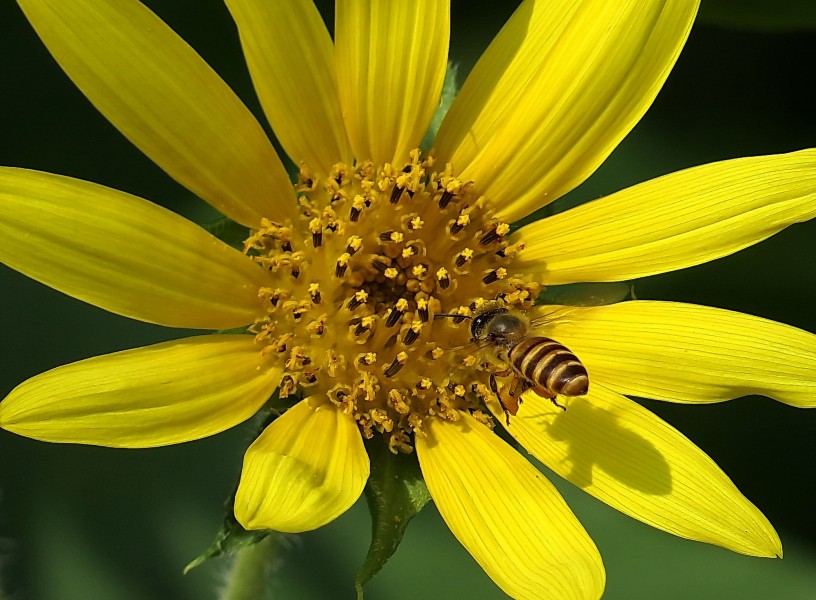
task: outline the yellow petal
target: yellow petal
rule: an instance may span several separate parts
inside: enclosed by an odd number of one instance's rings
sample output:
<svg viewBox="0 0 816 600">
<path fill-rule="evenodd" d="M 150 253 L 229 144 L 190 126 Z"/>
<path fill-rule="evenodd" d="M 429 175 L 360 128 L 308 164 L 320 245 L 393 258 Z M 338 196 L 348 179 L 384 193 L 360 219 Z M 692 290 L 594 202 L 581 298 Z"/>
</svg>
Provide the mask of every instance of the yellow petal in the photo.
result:
<svg viewBox="0 0 816 600">
<path fill-rule="evenodd" d="M 138 448 L 168 445 L 206 437 L 227 429 L 249 418 L 264 404 L 277 387 L 281 376 L 280 370 L 270 367 L 262 358 L 251 335 L 216 335 L 183 339 L 91 358 L 59 367 L 36 376 L 20 384 L 0 404 L 0 427 L 17 434 L 45 441 L 89 444 L 115 447 Z"/>
<path fill-rule="evenodd" d="M 72 80 L 104 116 L 136 146 L 178 182 L 228 216 L 246 225 L 257 225 L 261 217 L 280 218 L 296 215 L 296 206 L 289 178 L 262 128 L 231 90 L 193 49 L 147 8 L 135 0 L 19 0 L 20 6 L 50 52 Z"/>
<path fill-rule="evenodd" d="M 457 423 L 430 418 L 426 423 L 427 437 L 416 436 L 416 447 L 423 476 L 442 517 L 455 536 L 499 587 L 510 596 L 517 599 L 595 599 L 601 596 L 605 583 L 605 575 L 600 556 L 593 542 L 550 482 L 519 454 L 470 415 L 464 414 Z"/>
<path fill-rule="evenodd" d="M 526 246 L 520 257 L 520 267 L 549 285 L 588 281 L 621 281 L 688 267 L 727 255 L 765 239 L 791 224 L 816 217 L 816 149 L 787 154 L 736 159 L 699 166 L 654 179 L 521 228 L 513 237 L 514 241 L 524 239 Z"/>
<path fill-rule="evenodd" d="M 478 192 L 487 195 L 502 220 L 513 221 L 558 198 L 585 180 L 605 159 L 648 109 L 669 73 L 687 37 L 697 9 L 697 0 L 574 0 L 540 1 L 526 0 L 512 16 L 469 75 L 441 128 L 435 143 L 440 162 L 451 162 L 461 173 L 462 180 L 475 180 Z"/>
<path fill-rule="evenodd" d="M 648 301 L 632 301 L 606 306 L 587 308 L 567 308 L 550 311 L 547 321 L 539 330 L 542 335 L 556 339 L 574 352 L 588 369 L 591 383 L 595 378 L 621 394 L 686 403 L 710 403 L 753 394 L 764 395 L 797 407 L 816 407 L 816 335 L 790 326 L 732 311 L 679 303 Z"/>
<path fill-rule="evenodd" d="M 273 422 L 255 441 L 246 452 L 240 484 L 235 497 L 235 517 L 247 529 L 266 529 L 294 533 L 313 530 L 333 520 L 352 506 L 361 495 L 369 474 L 369 462 L 358 427 L 352 417 L 344 413 L 323 396 L 314 396 L 301 401 Z"/>
<path fill-rule="evenodd" d="M 350 161 L 352 156 L 340 108 L 337 86 L 333 43 L 319 12 L 313 2 L 301 0 L 227 0 L 226 4 L 237 24 L 244 52 L 253 82 L 267 118 L 283 147 L 297 165 L 305 161 L 313 171 L 327 175 L 334 164 L 341 161 Z"/>
<path fill-rule="evenodd" d="M 267 280 L 263 271 L 249 259 L 189 221 L 157 205 L 113 189 L 67 177 L 15 168 L 0 168 L 0 261 L 32 278 L 72 296 L 118 314 L 145 321 L 176 327 L 224 329 L 250 324 L 259 313 L 258 289 Z"/>
<path fill-rule="evenodd" d="M 681 433 L 633 401 L 593 383 L 587 396 L 566 400 L 567 410 L 563 411 L 546 399 L 531 393 L 526 394 L 516 416 L 511 418 L 507 431 L 529 451 L 552 470 L 602 501 L 630 516 L 652 526 L 681 537 L 718 545 L 743 554 L 767 557 L 782 556 L 781 542 L 772 526 L 757 508 L 746 499 L 716 464 Z M 504 415 L 497 402 L 490 407 L 503 424 Z"/>
<path fill-rule="evenodd" d="M 356 157 L 380 162 L 391 161 L 406 162 L 408 151 L 418 146 L 438 104 L 445 73 L 450 31 L 450 0 L 416 0 L 409 2 L 377 2 L 373 0 L 339 0 L 337 4 L 336 25 L 337 68 L 341 105 L 351 143 Z"/>
</svg>

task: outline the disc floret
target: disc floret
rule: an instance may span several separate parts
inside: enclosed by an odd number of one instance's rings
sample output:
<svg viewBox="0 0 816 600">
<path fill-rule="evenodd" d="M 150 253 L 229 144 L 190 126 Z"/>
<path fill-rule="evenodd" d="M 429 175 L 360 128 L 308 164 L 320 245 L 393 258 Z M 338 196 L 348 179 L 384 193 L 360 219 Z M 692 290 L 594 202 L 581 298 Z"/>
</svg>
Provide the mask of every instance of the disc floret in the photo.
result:
<svg viewBox="0 0 816 600">
<path fill-rule="evenodd" d="M 481 359 L 462 322 L 486 303 L 499 299 L 506 305 L 529 310 L 539 291 L 537 284 L 517 275 L 512 262 L 524 244 L 505 241 L 511 229 L 485 210 L 485 199 L 475 194 L 471 183 L 457 179 L 450 164 L 435 171 L 433 158 L 414 150 L 404 165 L 385 164 L 378 167 L 369 161 L 335 165 L 327 177 L 316 177 L 303 165 L 295 188 L 302 213 L 297 223 L 281 223 L 265 219 L 245 242 L 245 251 L 270 273 L 271 284 L 258 290 L 265 312 L 251 327 L 264 354 L 285 369 L 280 395 L 323 393 L 355 419 L 365 437 L 387 434 L 391 450 L 411 451 L 413 435 L 421 435 L 426 418 L 459 419 L 459 411 L 469 411 L 486 424 L 492 421 L 483 410 L 489 388 L 484 384 L 492 361 Z M 433 320 L 438 312 L 463 316 Z"/>
</svg>

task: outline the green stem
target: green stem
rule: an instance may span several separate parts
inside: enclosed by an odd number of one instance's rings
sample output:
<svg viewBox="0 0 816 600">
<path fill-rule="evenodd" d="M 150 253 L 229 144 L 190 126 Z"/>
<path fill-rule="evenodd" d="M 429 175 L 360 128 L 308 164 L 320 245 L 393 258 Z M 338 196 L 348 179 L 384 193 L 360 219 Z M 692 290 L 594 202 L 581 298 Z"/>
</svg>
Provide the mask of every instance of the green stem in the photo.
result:
<svg viewBox="0 0 816 600">
<path fill-rule="evenodd" d="M 280 533 L 271 533 L 258 543 L 247 546 L 238 552 L 227 576 L 225 586 L 220 595 L 220 600 L 256 600 L 268 598 L 270 577 L 276 561 L 276 556 L 280 540 Z"/>
</svg>

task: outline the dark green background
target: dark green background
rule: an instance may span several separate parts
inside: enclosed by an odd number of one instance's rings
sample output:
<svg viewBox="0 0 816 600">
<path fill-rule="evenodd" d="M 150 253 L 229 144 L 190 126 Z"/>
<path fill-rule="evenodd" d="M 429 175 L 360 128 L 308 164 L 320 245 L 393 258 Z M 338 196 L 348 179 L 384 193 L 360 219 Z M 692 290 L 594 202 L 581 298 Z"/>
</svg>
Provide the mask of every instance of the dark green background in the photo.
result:
<svg viewBox="0 0 816 600">
<path fill-rule="evenodd" d="M 98 598 L 123 600 L 216 598 L 226 561 L 210 563 L 183 577 L 180 569 L 208 544 L 221 519 L 221 505 L 236 480 L 249 429 L 239 427 L 215 438 L 170 448 L 133 451 L 43 444 L 0 432 L 0 598 L 67 600 Z M 764 398 L 747 398 L 710 406 L 648 404 L 708 452 L 778 528 L 787 552 L 784 561 L 755 559 L 659 533 L 606 507 L 566 484 L 557 483 L 600 547 L 610 576 L 606 598 L 753 598 L 808 599 L 816 597 L 816 506 L 814 502 L 816 412 L 793 409 Z M 665 88 L 645 118 L 596 175 L 566 200 L 575 202 L 597 197 L 629 184 L 695 164 L 738 156 L 791 151 L 816 145 L 816 96 L 813 89 L 816 40 L 812 2 L 704 1 L 703 14 Z M 144 157 L 95 112 L 50 58 L 13 2 L 0 6 L 0 164 L 30 167 L 92 180 L 149 198 L 202 222 L 213 214 Z M 745 311 L 816 331 L 816 222 L 790 228 L 763 244 L 710 264 L 637 282 L 638 297 L 681 300 Z M 129 321 L 73 300 L 0 266 L 0 313 L 3 350 L 0 366 L 0 397 L 26 378 L 65 362 L 179 336 L 180 332 Z M 502 598 L 501 594 L 449 533 L 431 505 L 411 524 L 401 549 L 368 588 L 369 598 Z M 361 504 L 317 533 L 287 537 L 272 586 L 274 598 L 353 598 L 352 579 L 367 549 L 369 524 L 365 507 Z M 228 12 L 218 0 L 156 0 L 147 2 L 203 55 L 259 115 Z M 452 54 L 466 72 L 513 7 L 509 2 L 455 2 Z"/>
</svg>

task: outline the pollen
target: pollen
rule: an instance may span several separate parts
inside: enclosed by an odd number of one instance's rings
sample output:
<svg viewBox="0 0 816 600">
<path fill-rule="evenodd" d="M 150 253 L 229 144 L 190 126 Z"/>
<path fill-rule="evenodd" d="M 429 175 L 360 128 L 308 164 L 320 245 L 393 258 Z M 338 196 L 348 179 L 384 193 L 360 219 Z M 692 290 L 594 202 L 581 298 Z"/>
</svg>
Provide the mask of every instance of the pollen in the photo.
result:
<svg viewBox="0 0 816 600">
<path fill-rule="evenodd" d="M 250 328 L 263 355 L 284 371 L 279 396 L 298 398 L 322 392 L 357 422 L 364 436 L 385 435 L 392 452 L 409 452 L 429 419 L 456 420 L 465 410 L 490 427 L 493 421 L 484 404 L 491 393 L 490 375 L 496 371 L 493 361 L 470 338 L 469 319 L 489 303 L 498 301 L 521 310 L 530 310 L 540 288 L 513 267 L 515 259 L 524 250 L 522 242 L 508 243 L 509 225 L 493 217 L 472 183 L 458 178 L 450 164 L 435 171 L 433 159 L 413 150 L 404 164 L 375 165 L 370 161 L 335 165 L 324 178 L 303 164 L 295 187 L 301 212 L 298 221 L 281 223 L 265 218 L 244 243 L 244 251 L 268 272 L 269 283 L 257 291 L 262 314 Z"/>
</svg>

